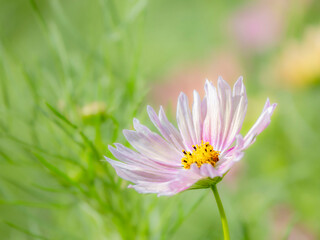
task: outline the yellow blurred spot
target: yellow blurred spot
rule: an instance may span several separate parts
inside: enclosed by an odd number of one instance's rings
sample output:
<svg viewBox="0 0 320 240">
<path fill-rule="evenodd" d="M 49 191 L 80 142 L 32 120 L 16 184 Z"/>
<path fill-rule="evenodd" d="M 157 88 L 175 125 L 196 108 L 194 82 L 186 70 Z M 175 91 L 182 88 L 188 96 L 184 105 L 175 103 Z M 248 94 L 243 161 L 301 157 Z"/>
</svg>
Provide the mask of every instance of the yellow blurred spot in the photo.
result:
<svg viewBox="0 0 320 240">
<path fill-rule="evenodd" d="M 82 119 L 83 120 L 85 124 L 94 125 L 100 122 L 103 122 L 106 118 L 106 105 L 102 102 L 93 102 L 88 104 L 83 107 L 82 108 L 80 112 Z"/>
<path fill-rule="evenodd" d="M 102 102 L 93 102 L 86 105 L 81 109 L 81 113 L 83 117 L 87 117 L 94 116 L 102 114 L 104 114 L 106 110 L 106 107 L 104 103 Z"/>
<path fill-rule="evenodd" d="M 320 28 L 309 28 L 306 32 L 301 42 L 293 42 L 290 44 L 288 46 L 282 54 L 279 60 L 279 73 L 281 80 L 283 80 L 286 85 L 293 87 L 299 87 L 311 84 L 320 78 Z"/>
</svg>

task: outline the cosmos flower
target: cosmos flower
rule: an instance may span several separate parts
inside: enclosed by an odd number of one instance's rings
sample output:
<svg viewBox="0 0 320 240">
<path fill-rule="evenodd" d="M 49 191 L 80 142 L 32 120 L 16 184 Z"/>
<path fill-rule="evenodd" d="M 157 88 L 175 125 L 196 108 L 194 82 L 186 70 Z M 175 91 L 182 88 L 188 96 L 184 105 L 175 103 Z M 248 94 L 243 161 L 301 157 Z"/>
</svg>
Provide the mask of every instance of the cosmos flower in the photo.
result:
<svg viewBox="0 0 320 240">
<path fill-rule="evenodd" d="M 220 76 L 217 89 L 207 80 L 205 84 L 205 96 L 202 101 L 198 93 L 194 90 L 194 100 L 192 109 L 189 108 L 189 103 L 185 94 L 181 93 L 178 100 L 177 113 L 178 130 L 169 122 L 162 107 L 160 107 L 159 116 L 149 105 L 147 109 L 150 119 L 161 134 L 155 133 L 135 119 L 133 121 L 134 130 L 123 130 L 124 135 L 128 141 L 137 151 L 132 150 L 118 143 L 113 147 L 109 145 L 109 149 L 118 161 L 106 158 L 108 162 L 112 165 L 120 177 L 133 183 L 130 187 L 141 193 L 156 193 L 160 196 L 165 195 L 173 195 L 187 189 L 198 188 L 207 188 L 220 181 L 230 169 L 234 163 L 240 160 L 244 155 L 243 151 L 255 142 L 256 136 L 262 132 L 270 123 L 270 118 L 277 104 L 270 105 L 268 98 L 258 120 L 244 137 L 239 134 L 247 109 L 247 101 L 246 90 L 241 76 L 232 89 Z"/>
</svg>

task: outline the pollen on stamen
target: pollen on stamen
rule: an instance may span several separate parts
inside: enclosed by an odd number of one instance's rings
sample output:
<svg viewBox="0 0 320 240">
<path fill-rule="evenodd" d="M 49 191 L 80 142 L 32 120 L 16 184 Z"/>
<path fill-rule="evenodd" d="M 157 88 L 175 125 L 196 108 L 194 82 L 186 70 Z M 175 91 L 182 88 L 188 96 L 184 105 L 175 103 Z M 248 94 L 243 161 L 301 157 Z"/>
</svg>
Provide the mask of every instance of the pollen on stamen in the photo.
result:
<svg viewBox="0 0 320 240">
<path fill-rule="evenodd" d="M 184 150 L 182 150 L 185 156 L 181 159 L 182 164 L 185 169 L 190 169 L 191 166 L 194 162 L 200 168 L 202 164 L 208 163 L 212 165 L 214 167 L 219 160 L 219 157 L 220 151 L 215 151 L 212 145 L 211 146 L 209 142 L 204 143 L 203 140 L 200 145 L 192 145 L 193 150 L 192 152 Z"/>
</svg>

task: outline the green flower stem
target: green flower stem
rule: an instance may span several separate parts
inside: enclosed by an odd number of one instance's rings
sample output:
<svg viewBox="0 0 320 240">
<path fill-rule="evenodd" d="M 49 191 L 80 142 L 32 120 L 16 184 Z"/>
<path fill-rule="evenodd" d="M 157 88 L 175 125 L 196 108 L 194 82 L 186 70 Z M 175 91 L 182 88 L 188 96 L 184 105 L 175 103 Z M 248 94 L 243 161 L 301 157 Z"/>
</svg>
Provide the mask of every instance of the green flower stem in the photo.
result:
<svg viewBox="0 0 320 240">
<path fill-rule="evenodd" d="M 217 189 L 216 184 L 215 184 L 211 186 L 211 188 L 215 197 L 219 211 L 222 224 L 224 239 L 225 240 L 230 240 L 229 230 L 227 220 L 222 203 Z"/>
</svg>

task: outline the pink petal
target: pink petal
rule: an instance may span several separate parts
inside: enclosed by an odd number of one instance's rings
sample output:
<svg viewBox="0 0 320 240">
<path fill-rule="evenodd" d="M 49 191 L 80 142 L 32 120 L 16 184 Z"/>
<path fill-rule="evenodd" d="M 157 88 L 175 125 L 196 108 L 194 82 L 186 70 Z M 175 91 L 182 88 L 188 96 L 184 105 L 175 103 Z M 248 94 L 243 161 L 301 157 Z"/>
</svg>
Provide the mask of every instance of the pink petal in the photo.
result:
<svg viewBox="0 0 320 240">
<path fill-rule="evenodd" d="M 226 151 L 222 152 L 220 156 L 220 159 L 216 166 L 216 170 L 222 175 L 229 171 L 232 166 L 233 166 L 234 162 L 241 160 L 241 159 L 244 155 L 243 150 L 243 146 L 244 142 L 243 138 L 239 133 L 236 137 L 236 142 L 235 146 Z"/>
<path fill-rule="evenodd" d="M 232 104 L 233 105 L 232 120 L 228 134 L 228 138 L 223 148 L 224 149 L 228 147 L 234 142 L 235 138 L 239 133 L 242 127 L 243 122 L 246 114 L 248 101 L 247 98 L 245 86 L 244 86 L 242 77 L 240 77 L 234 85 L 233 89 Z"/>
<path fill-rule="evenodd" d="M 149 107 L 148 105 L 147 109 L 149 116 L 149 117 L 153 123 L 157 128 L 164 138 L 171 144 L 176 147 L 178 151 L 180 151 L 184 148 L 183 145 L 181 136 L 175 127 L 168 121 L 162 108 L 161 106 L 160 110 L 159 117 L 158 116 L 150 105 Z"/>
<path fill-rule="evenodd" d="M 206 117 L 204 121 L 203 134 L 203 140 L 206 142 L 210 142 L 216 149 L 216 140 L 218 133 L 218 128 L 220 127 L 221 119 L 220 120 L 218 101 L 217 92 L 214 86 L 207 80 L 205 84 L 206 99 L 207 105 L 207 113 Z"/>
<path fill-rule="evenodd" d="M 190 169 L 186 170 L 187 169 L 181 169 L 175 177 L 171 180 L 167 182 L 156 183 L 144 182 L 139 182 L 138 181 L 136 185 L 130 185 L 129 187 L 134 189 L 141 193 L 158 193 L 158 196 L 170 196 L 176 194 L 189 188 L 195 183 L 202 178 L 204 177 L 200 175 L 200 173 L 199 169 L 197 166 L 193 165 Z"/>
<path fill-rule="evenodd" d="M 193 122 L 191 113 L 189 108 L 189 104 L 187 96 L 183 93 L 181 93 L 178 100 L 177 111 L 177 121 L 180 132 L 182 136 L 185 147 L 189 150 L 192 150 L 192 145 L 197 142 L 196 141 L 196 134 L 195 134 Z"/>
<path fill-rule="evenodd" d="M 142 154 L 147 157 L 166 164 L 173 166 L 181 166 L 180 159 L 182 158 L 183 154 L 169 144 L 162 138 L 157 134 L 151 131 L 146 127 L 142 125 L 135 118 L 134 122 L 134 126 L 137 131 L 127 130 L 123 131 L 124 135 L 130 144 Z"/>
<path fill-rule="evenodd" d="M 109 158 L 105 157 L 108 162 L 113 166 L 119 176 L 124 179 L 135 183 L 139 181 L 157 182 L 161 182 L 171 180 L 174 175 L 172 174 L 166 174 L 166 173 L 162 171 L 153 170 L 147 170 L 143 168 L 133 165 L 126 164 L 119 161 L 116 161 Z"/>
<path fill-rule="evenodd" d="M 162 123 L 169 129 L 170 129 L 170 135 L 173 142 L 175 142 L 175 144 L 179 150 L 179 151 L 184 148 L 183 141 L 182 137 L 179 131 L 175 128 L 173 124 L 169 122 L 161 105 L 159 112 L 159 118 Z"/>
<path fill-rule="evenodd" d="M 147 170 L 152 170 L 156 169 L 166 172 L 176 171 L 177 167 L 172 167 L 172 165 L 168 165 L 162 162 L 147 158 L 147 157 L 136 152 L 128 148 L 127 148 L 121 144 L 115 143 L 116 148 L 109 146 L 110 153 L 111 152 L 114 156 L 114 157 L 123 162 L 129 164 L 134 165 L 145 168 Z"/>
<path fill-rule="evenodd" d="M 271 121 L 271 117 L 277 104 L 272 104 L 271 106 L 268 98 L 267 100 L 263 110 L 261 114 L 256 122 L 244 138 L 244 144 L 243 149 L 247 149 L 250 145 L 254 143 L 256 139 L 257 134 L 258 135 L 269 125 Z"/>
<path fill-rule="evenodd" d="M 230 169 L 234 162 L 239 161 L 244 155 L 243 151 L 249 147 L 249 146 L 255 142 L 256 136 L 260 134 L 270 123 L 270 118 L 277 104 L 270 105 L 269 99 L 267 99 L 266 103 L 260 116 L 254 125 L 247 134 L 244 138 L 239 134 L 237 135 L 236 140 L 236 145 L 232 148 L 227 151 L 225 151 L 221 154 L 221 158 L 216 167 L 219 172 L 225 173 Z"/>
<path fill-rule="evenodd" d="M 173 195 L 185 190 L 189 188 L 203 177 L 199 173 L 199 169 L 194 163 L 189 170 L 185 169 L 180 170 L 178 174 L 175 179 L 169 182 L 168 183 L 168 192 L 163 192 L 158 194 L 158 196 L 167 195 Z"/>
<path fill-rule="evenodd" d="M 233 93 L 231 93 L 231 87 L 219 76 L 218 83 L 218 92 L 210 82 L 206 82 L 205 88 L 207 97 L 207 106 L 208 112 L 205 120 L 203 132 L 204 138 L 212 144 L 216 150 L 222 151 L 228 148 L 234 141 L 235 137 L 240 131 L 246 113 L 247 105 L 247 100 L 245 88 L 241 76 L 234 86 Z"/>
<path fill-rule="evenodd" d="M 204 97 L 201 104 L 201 116 L 203 123 L 205 118 L 206 118 L 207 112 L 207 99 L 205 95 Z"/>
<path fill-rule="evenodd" d="M 208 178 L 222 177 L 222 174 L 210 164 L 203 164 L 200 168 L 200 172 L 203 178 L 210 177 Z"/>
<path fill-rule="evenodd" d="M 194 99 L 192 113 L 193 121 L 195 136 L 195 142 L 193 143 L 194 145 L 199 144 L 201 144 L 202 137 L 203 121 L 204 118 L 202 116 L 202 108 L 201 103 L 202 105 L 201 99 L 199 95 L 195 90 L 194 92 Z"/>
<path fill-rule="evenodd" d="M 158 193 L 158 196 L 163 195 L 172 195 L 174 194 L 170 194 L 170 190 L 168 186 L 168 182 L 156 183 L 145 182 L 141 182 L 138 184 L 134 185 L 130 185 L 127 187 L 135 189 L 137 192 L 145 194 L 148 193 Z"/>
<path fill-rule="evenodd" d="M 232 113 L 233 109 L 232 100 L 232 95 L 230 86 L 221 78 L 223 77 L 219 77 L 218 80 L 218 89 L 217 94 L 218 92 L 219 108 L 219 114 L 221 118 L 219 133 L 216 140 L 215 146 L 218 150 L 222 150 L 225 141 L 228 136 L 228 133 L 232 119 Z"/>
</svg>

